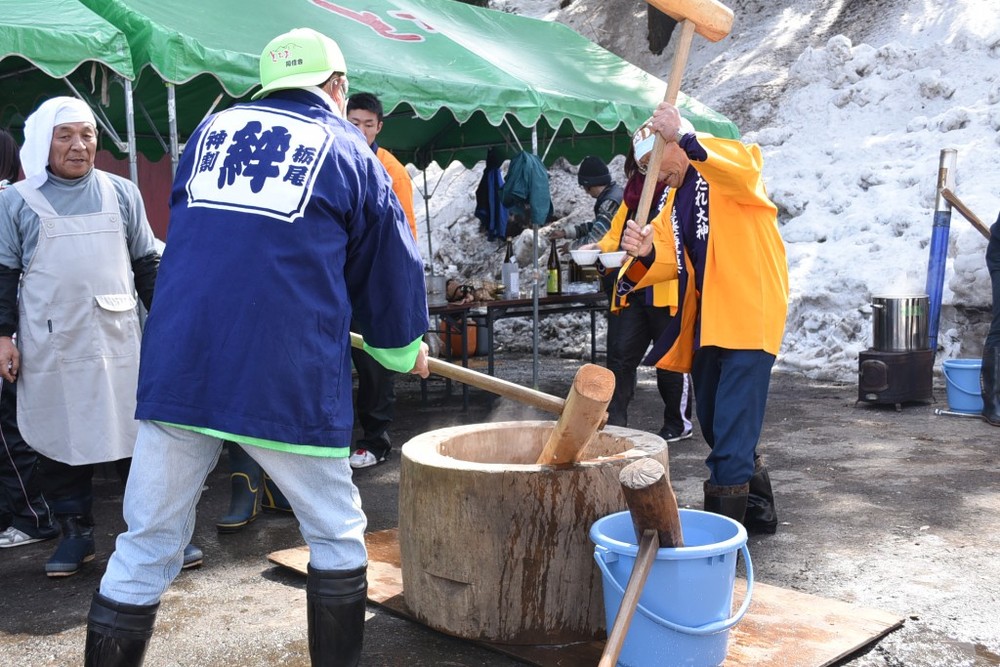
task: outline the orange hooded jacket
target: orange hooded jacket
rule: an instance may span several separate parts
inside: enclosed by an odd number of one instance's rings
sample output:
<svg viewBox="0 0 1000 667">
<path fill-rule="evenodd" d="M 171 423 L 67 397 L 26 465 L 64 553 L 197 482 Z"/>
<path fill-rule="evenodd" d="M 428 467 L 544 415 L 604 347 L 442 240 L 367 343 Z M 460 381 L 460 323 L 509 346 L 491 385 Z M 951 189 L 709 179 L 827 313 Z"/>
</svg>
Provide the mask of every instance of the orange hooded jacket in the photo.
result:
<svg viewBox="0 0 1000 667">
<path fill-rule="evenodd" d="M 777 355 L 783 336 L 788 300 L 788 278 L 786 254 L 777 226 L 777 209 L 767 196 L 762 178 L 762 156 L 758 145 L 745 145 L 739 141 L 699 135 L 698 142 L 707 154 L 706 160 L 690 162 L 708 184 L 709 230 L 701 293 L 697 293 L 694 275 L 689 278 L 680 308 L 681 319 L 680 334 L 672 341 L 666 354 L 656 363 L 656 367 L 683 372 L 689 372 L 695 347 L 694 335 L 696 321 L 700 316 L 700 346 L 716 346 L 728 349 L 761 350 Z M 671 216 L 675 192 L 671 191 L 663 208 L 653 221 L 655 257 L 648 269 L 639 261 L 628 262 L 622 269 L 635 283 L 634 290 L 676 279 L 678 275 Z M 684 266 L 694 269 L 685 251 Z"/>
</svg>

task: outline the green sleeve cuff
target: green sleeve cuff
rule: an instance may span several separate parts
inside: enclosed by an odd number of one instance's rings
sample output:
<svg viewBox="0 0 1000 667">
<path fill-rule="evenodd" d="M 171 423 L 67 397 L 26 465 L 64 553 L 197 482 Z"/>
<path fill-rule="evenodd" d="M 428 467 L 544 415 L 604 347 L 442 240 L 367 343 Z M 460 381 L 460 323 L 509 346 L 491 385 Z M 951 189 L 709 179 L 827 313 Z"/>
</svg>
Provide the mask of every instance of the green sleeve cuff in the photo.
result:
<svg viewBox="0 0 1000 667">
<path fill-rule="evenodd" d="M 402 373 L 408 373 L 414 366 L 422 341 L 422 337 L 415 340 L 405 347 L 397 348 L 374 348 L 365 343 L 363 347 L 366 352 L 387 369 Z"/>
</svg>

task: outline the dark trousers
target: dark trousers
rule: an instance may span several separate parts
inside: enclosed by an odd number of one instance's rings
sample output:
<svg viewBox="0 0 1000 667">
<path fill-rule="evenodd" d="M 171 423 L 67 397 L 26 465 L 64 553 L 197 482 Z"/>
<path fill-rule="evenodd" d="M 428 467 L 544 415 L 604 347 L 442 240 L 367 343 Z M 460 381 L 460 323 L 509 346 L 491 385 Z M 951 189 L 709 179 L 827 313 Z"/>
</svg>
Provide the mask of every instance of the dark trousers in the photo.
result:
<svg viewBox="0 0 1000 667">
<path fill-rule="evenodd" d="M 357 443 L 357 447 L 381 453 L 389 449 L 391 445 L 387 431 L 393 420 L 395 399 L 394 386 L 395 372 L 385 368 L 362 349 L 352 348 L 352 359 L 358 375 L 358 388 L 355 403 L 357 422 L 362 427 L 362 436 Z"/>
<path fill-rule="evenodd" d="M 607 353 L 607 366 L 615 376 L 615 389 L 608 409 L 610 425 L 628 426 L 627 409 L 635 393 L 637 369 L 651 343 L 659 338 L 671 319 L 669 308 L 652 306 L 633 302 L 628 307 L 608 316 Z M 657 387 L 664 404 L 662 429 L 678 435 L 684 431 L 684 414 L 690 415 L 689 401 L 684 400 L 686 396 L 684 374 L 657 369 Z"/>
<path fill-rule="evenodd" d="M 52 523 L 50 509 L 42 492 L 38 456 L 23 439 L 18 428 L 16 416 L 16 384 L 0 380 L 0 454 L 0 512 L 1 529 L 11 525 L 24 532 L 33 534 L 40 528 L 48 528 Z"/>
<path fill-rule="evenodd" d="M 771 370 L 776 357 L 762 350 L 732 350 L 710 346 L 701 348 L 695 353 L 692 371 L 698 421 L 706 441 L 712 450 L 706 461 L 710 471 L 709 483 L 720 486 L 740 485 L 748 482 L 754 473 L 754 459 L 763 424 Z"/>
<path fill-rule="evenodd" d="M 40 471 L 42 478 L 42 487 L 53 513 L 59 515 L 90 515 L 93 503 L 93 489 L 92 482 L 97 464 L 71 465 L 39 455 Z M 112 462 L 123 484 L 127 481 L 131 458 L 127 458 Z"/>
<path fill-rule="evenodd" d="M 985 348 L 1000 346 L 1000 215 L 998 219 L 991 228 L 991 233 L 985 256 L 987 267 L 990 275 L 992 287 L 992 319 L 990 328 L 984 343 Z"/>
</svg>

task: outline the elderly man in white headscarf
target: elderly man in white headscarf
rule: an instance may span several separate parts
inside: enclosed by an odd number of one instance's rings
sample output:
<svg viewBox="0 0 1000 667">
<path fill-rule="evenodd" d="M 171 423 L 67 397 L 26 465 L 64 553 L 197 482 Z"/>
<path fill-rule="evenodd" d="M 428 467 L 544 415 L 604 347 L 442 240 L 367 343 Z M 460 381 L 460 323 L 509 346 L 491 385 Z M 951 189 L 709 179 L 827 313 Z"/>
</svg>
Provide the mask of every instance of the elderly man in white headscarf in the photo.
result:
<svg viewBox="0 0 1000 667">
<path fill-rule="evenodd" d="M 45 567 L 48 577 L 68 577 L 95 557 L 92 509 L 92 479 L 95 463 L 114 462 L 125 479 L 138 427 L 134 417 L 140 338 L 138 299 L 149 309 L 160 259 L 138 188 L 130 181 L 94 168 L 98 132 L 91 108 L 74 97 L 56 97 L 45 102 L 27 118 L 21 156 L 25 179 L 0 193 L 0 378 L 18 383 L 17 418 L 23 437 L 39 454 L 45 494 L 62 530 L 62 540 Z M 200 551 L 191 547 L 192 565 L 201 560 Z"/>
</svg>

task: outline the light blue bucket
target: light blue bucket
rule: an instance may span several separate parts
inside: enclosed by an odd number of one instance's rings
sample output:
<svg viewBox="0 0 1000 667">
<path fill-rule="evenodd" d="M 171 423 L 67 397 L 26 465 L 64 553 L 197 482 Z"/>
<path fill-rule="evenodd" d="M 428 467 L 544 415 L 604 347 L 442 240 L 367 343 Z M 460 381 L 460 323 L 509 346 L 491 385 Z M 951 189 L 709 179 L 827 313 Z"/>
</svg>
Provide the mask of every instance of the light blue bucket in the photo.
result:
<svg viewBox="0 0 1000 667">
<path fill-rule="evenodd" d="M 975 414 L 981 414 L 983 410 L 983 403 L 980 385 L 981 359 L 947 359 L 942 362 L 943 373 L 946 380 L 947 399 L 950 411 Z"/>
<path fill-rule="evenodd" d="M 622 667 L 716 667 L 726 659 L 729 630 L 743 618 L 750 604 L 753 587 L 752 563 L 746 546 L 747 533 L 741 524 L 727 517 L 697 510 L 679 509 L 685 547 L 659 549 L 628 630 L 618 662 Z M 638 553 L 638 547 L 630 513 L 625 511 L 601 518 L 591 526 L 590 537 L 595 544 L 595 560 L 602 573 L 607 629 L 612 628 Z M 739 610 L 731 614 L 738 551 L 743 553 L 747 574 L 746 596 Z"/>
</svg>

